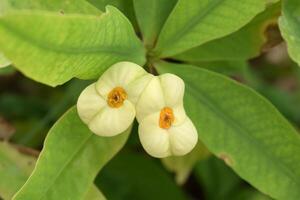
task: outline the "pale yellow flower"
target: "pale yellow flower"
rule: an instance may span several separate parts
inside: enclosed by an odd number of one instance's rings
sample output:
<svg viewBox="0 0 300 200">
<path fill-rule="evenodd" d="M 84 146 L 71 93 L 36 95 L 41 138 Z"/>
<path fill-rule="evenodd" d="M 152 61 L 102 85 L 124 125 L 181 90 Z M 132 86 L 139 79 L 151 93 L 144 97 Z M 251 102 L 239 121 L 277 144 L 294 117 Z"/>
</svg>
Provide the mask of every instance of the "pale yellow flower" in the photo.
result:
<svg viewBox="0 0 300 200">
<path fill-rule="evenodd" d="M 78 100 L 77 105 L 78 113 L 83 122 L 87 124 L 90 130 L 94 133 L 101 136 L 113 136 L 124 132 L 132 123 L 136 115 L 135 104 L 138 100 L 141 93 L 152 77 L 152 75 L 148 74 L 143 68 L 133 63 L 127 62 L 120 62 L 110 67 L 107 71 L 106 70 L 97 82 L 90 85 L 82 92 Z"/>
<path fill-rule="evenodd" d="M 139 123 L 139 134 L 140 140 L 145 150 L 152 156 L 160 158 L 173 155 L 176 156 L 181 156 L 190 152 L 195 146 L 198 140 L 198 136 L 197 131 L 191 120 L 186 115 L 183 104 L 184 88 L 184 81 L 177 76 L 170 74 L 165 74 L 157 77 L 153 77 L 149 84 L 145 88 L 136 106 L 137 114 L 137 118 Z"/>
</svg>

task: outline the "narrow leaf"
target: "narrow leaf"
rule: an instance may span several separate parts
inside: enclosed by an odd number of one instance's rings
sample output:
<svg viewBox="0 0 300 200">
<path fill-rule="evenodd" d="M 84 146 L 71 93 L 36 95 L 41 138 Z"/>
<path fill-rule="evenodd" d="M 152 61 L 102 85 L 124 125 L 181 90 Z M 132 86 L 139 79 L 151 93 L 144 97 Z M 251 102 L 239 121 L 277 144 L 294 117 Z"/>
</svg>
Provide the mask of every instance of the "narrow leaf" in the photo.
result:
<svg viewBox="0 0 300 200">
<path fill-rule="evenodd" d="M 83 198 L 85 196 L 92 185 L 94 179 L 98 172 L 122 147 L 126 141 L 130 131 L 130 129 L 116 137 L 100 137 L 90 132 L 86 125 L 82 123 L 79 118 L 75 106 L 65 114 L 53 127 L 50 131 L 45 141 L 44 147 L 39 158 L 36 166 L 31 176 L 26 183 L 14 198 L 15 200 L 34 199 L 57 200 L 63 197 L 67 199 L 78 200 Z"/>
<path fill-rule="evenodd" d="M 144 62 L 144 51 L 140 42 L 135 35 L 132 27 L 127 19 L 114 7 L 107 7 L 107 11 L 100 16 L 94 15 L 68 14 L 62 14 L 53 12 L 39 11 L 26 11 L 10 12 L 0 18 L 0 48 L 19 70 L 34 80 L 53 86 L 62 84 L 74 77 L 85 79 L 89 79 L 98 78 L 101 73 L 114 63 L 124 60 L 135 62 L 142 65 Z"/>
<path fill-rule="evenodd" d="M 193 0 L 188 1 L 184 0 L 179 0 L 163 28 L 158 40 L 158 43 L 155 49 L 156 53 L 161 57 L 168 57 L 180 53 L 209 41 L 222 37 L 236 31 L 247 23 L 256 15 L 264 10 L 266 4 L 266 0 L 246 0 L 242 1 L 232 0 L 203 0 L 205 1 Z"/>
<path fill-rule="evenodd" d="M 135 11 L 137 18 L 142 34 L 145 45 L 151 48 L 156 40 L 166 20 L 173 8 L 177 2 L 177 0 L 133 0 L 134 4 Z"/>
<path fill-rule="evenodd" d="M 193 66 L 185 65 L 162 63 L 158 63 L 156 66 L 159 73 L 173 72 L 183 78 L 186 84 L 186 89 L 185 104 L 187 112 L 191 117 L 197 128 L 200 138 L 210 151 L 226 162 L 237 174 L 260 190 L 274 198 L 296 200 L 300 198 L 300 136 L 296 131 L 278 111 L 265 99 L 254 91 L 222 75 Z"/>
</svg>

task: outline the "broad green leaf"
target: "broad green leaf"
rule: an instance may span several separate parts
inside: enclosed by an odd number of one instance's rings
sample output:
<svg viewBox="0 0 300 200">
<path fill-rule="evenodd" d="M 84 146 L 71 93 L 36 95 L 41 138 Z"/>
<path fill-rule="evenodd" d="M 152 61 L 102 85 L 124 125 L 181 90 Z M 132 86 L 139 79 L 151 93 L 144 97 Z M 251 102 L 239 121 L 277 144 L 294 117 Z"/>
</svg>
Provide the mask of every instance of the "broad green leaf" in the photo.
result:
<svg viewBox="0 0 300 200">
<path fill-rule="evenodd" d="M 144 55 L 144 51 L 140 42 L 137 38 L 128 20 L 114 7 L 107 7 L 107 11 L 100 16 L 94 15 L 68 14 L 59 14 L 54 12 L 38 11 L 26 11 L 10 12 L 0 18 L 0 48 L 19 70 L 29 77 L 37 81 L 53 86 L 62 84 L 74 77 L 85 79 L 91 79 L 98 78 L 100 74 L 110 66 L 118 61 L 127 60 L 143 65 L 145 60 Z"/>
<path fill-rule="evenodd" d="M 263 11 L 266 5 L 266 0 L 246 0 L 242 1 L 232 0 L 192 0 L 188 1 L 184 0 L 179 0 L 163 28 L 159 37 L 157 45 L 155 49 L 157 55 L 161 57 L 167 57 L 178 54 L 187 50 L 205 43 L 206 42 L 225 36 L 235 31 L 236 31 L 250 21 L 254 16 Z"/>
<path fill-rule="evenodd" d="M 280 14 L 280 3 L 273 5 L 269 7 L 263 12 L 255 17 L 251 22 L 238 31 L 232 34 L 219 39 L 214 40 L 206 43 L 200 46 L 196 47 L 174 57 L 177 59 L 186 61 L 191 62 L 199 61 L 232 60 L 245 60 L 256 56 L 268 46 L 266 45 L 272 45 L 272 43 L 278 42 L 276 38 L 272 38 L 268 35 L 268 31 L 277 26 L 276 22 L 278 17 Z"/>
<path fill-rule="evenodd" d="M 300 1 L 296 0 L 287 0 L 283 1 L 283 7 L 282 12 L 283 14 L 279 21 L 280 29 L 283 37 L 287 43 L 288 49 L 289 54 L 294 61 L 299 65 L 300 65 Z"/>
<path fill-rule="evenodd" d="M 19 190 L 26 181 L 34 167 L 35 163 L 35 158 L 28 155 L 22 154 L 9 144 L 5 142 L 0 142 L 0 196 L 6 200 L 11 199 L 14 194 Z"/>
<path fill-rule="evenodd" d="M 169 174 L 160 164 L 157 160 L 146 156 L 140 153 L 123 151 L 114 158 L 104 168 L 96 179 L 95 184 L 99 186 L 105 195 L 110 200 L 125 200 L 129 199 L 136 200 L 182 200 L 189 199 L 182 189 L 174 182 Z"/>
<path fill-rule="evenodd" d="M 0 54 L 0 68 L 6 67 L 10 65 L 11 63 L 1 52 Z"/>
<path fill-rule="evenodd" d="M 161 62 L 156 64 L 156 68 L 159 73 L 171 72 L 176 74 L 183 78 L 186 84 L 185 106 L 188 114 L 196 125 L 200 138 L 210 151 L 225 161 L 237 174 L 260 190 L 274 198 L 295 200 L 300 198 L 300 135 L 296 131 L 278 111 L 268 101 L 251 89 L 238 83 L 237 82 L 219 74 L 196 67 L 187 65 L 165 63 Z"/>
<path fill-rule="evenodd" d="M 92 14 L 100 14 L 101 12 L 93 6 L 84 0 L 73 0 L 71 4 L 70 1 L 66 0 L 1 0 L 0 3 L 0 15 L 1 15 L 9 11 L 16 10 L 25 10 L 23 9 L 32 10 L 36 10 L 53 11 L 59 13 L 71 13 Z"/>
<path fill-rule="evenodd" d="M 44 147 L 38 160 L 35 169 L 28 180 L 14 198 L 15 200 L 34 199 L 56 200 L 63 198 L 75 200 L 83 198 L 91 187 L 94 179 L 98 172 L 122 147 L 126 141 L 130 131 L 130 129 L 125 132 L 124 133 L 114 137 L 100 137 L 90 132 L 86 125 L 82 123 L 79 118 L 75 106 L 65 114 L 53 127 L 48 134 L 44 144 Z"/>
<path fill-rule="evenodd" d="M 198 141 L 198 143 L 194 149 L 189 153 L 187 155 L 181 156 L 172 156 L 165 158 L 162 159 L 162 162 L 165 167 L 170 171 L 175 173 L 175 179 L 177 183 L 177 184 L 182 185 L 186 182 L 195 166 L 198 161 L 206 158 L 209 157 L 210 153 L 202 143 L 201 141 Z"/>
<path fill-rule="evenodd" d="M 167 18 L 178 0 L 133 0 L 134 4 L 135 11 L 140 28 L 142 33 L 143 40 L 146 46 L 150 48 L 153 46 Z"/>
</svg>

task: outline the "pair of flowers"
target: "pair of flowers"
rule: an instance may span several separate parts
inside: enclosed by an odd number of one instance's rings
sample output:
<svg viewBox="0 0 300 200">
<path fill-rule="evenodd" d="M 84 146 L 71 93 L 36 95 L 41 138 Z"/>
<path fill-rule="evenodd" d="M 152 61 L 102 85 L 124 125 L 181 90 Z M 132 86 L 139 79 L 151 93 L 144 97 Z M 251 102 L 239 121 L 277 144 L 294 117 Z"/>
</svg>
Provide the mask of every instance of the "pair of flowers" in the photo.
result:
<svg viewBox="0 0 300 200">
<path fill-rule="evenodd" d="M 198 136 L 197 131 L 192 122 L 188 117 L 185 112 L 183 104 L 184 88 L 184 83 L 182 79 L 172 74 L 165 74 L 157 76 L 147 73 L 141 66 L 128 62 L 119 62 L 112 66 L 106 71 L 102 75 L 97 82 L 90 85 L 82 92 L 78 99 L 77 106 L 78 113 L 83 122 L 88 125 L 89 129 L 94 133 L 100 136 L 115 136 L 125 131 L 133 122 L 136 116 L 139 126 L 139 137 L 143 147 L 150 155 L 160 158 L 173 155 L 178 156 L 184 155 L 191 151 L 195 146 L 198 140 Z"/>
</svg>

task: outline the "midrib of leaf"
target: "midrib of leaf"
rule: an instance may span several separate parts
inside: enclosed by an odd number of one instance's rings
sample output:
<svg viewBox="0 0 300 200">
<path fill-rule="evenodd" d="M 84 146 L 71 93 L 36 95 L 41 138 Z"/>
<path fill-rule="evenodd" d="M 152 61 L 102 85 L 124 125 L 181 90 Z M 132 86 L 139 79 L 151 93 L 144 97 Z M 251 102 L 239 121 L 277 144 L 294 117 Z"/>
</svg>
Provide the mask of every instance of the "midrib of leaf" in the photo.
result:
<svg viewBox="0 0 300 200">
<path fill-rule="evenodd" d="M 82 148 L 88 141 L 92 136 L 93 135 L 89 135 L 79 146 L 79 148 L 75 151 L 74 152 L 67 160 L 63 166 L 59 171 L 57 174 L 52 180 L 48 186 L 46 190 L 44 190 L 44 191 L 41 195 L 39 199 L 42 200 L 46 195 L 49 190 L 54 184 L 57 180 L 60 175 L 61 175 L 64 170 L 71 162 L 78 153 L 79 152 L 80 152 Z M 41 155 L 43 155 L 43 151 L 42 150 Z M 34 173 L 35 169 L 32 173 L 33 175 Z M 37 164 L 38 166 L 38 163 Z"/>
<path fill-rule="evenodd" d="M 45 45 L 27 35 L 23 33 L 19 30 L 10 25 L 10 24 L 3 21 L 1 22 L 0 20 L 0 25 L 8 30 L 11 34 L 15 35 L 20 38 L 23 38 L 23 40 L 39 48 L 58 53 L 73 54 L 95 54 L 99 53 L 114 54 L 121 56 L 119 55 L 126 57 L 129 55 L 134 55 L 135 51 L 134 50 L 130 51 L 126 50 L 127 51 L 119 51 L 116 49 L 121 49 L 116 47 L 113 51 L 111 47 L 100 46 L 96 47 L 85 47 L 84 49 L 66 48 L 62 48 L 58 46 L 55 46 Z"/>
<path fill-rule="evenodd" d="M 193 96 L 197 96 L 200 101 L 208 108 L 217 116 L 219 116 L 228 124 L 236 130 L 241 133 L 243 133 L 242 136 L 248 139 L 247 141 L 249 141 L 260 150 L 261 154 L 264 154 L 266 158 L 280 169 L 295 183 L 300 186 L 300 184 L 299 180 L 295 179 L 293 173 L 286 165 L 281 162 L 274 162 L 274 160 L 271 155 L 273 155 L 266 151 L 265 150 L 260 143 L 257 142 L 251 135 L 249 131 L 242 126 L 229 116 L 224 114 L 226 112 L 222 112 L 222 111 L 214 101 L 208 97 L 205 97 L 204 95 L 200 95 L 204 93 L 199 88 L 195 89 L 195 87 L 192 82 L 185 81 L 187 82 L 186 87 L 191 91 L 191 95 Z M 277 159 L 279 158 L 275 155 L 272 156 Z"/>
<path fill-rule="evenodd" d="M 205 10 L 200 14 L 202 15 L 198 15 L 188 22 L 180 31 L 176 32 L 176 34 L 167 41 L 164 46 L 166 47 L 175 41 L 179 40 L 182 36 L 186 34 L 191 29 L 201 21 L 208 15 L 211 10 L 216 9 L 218 5 L 222 0 L 216 0 L 214 1 L 209 3 Z M 175 8 L 172 13 L 176 10 L 176 6 Z"/>
</svg>

